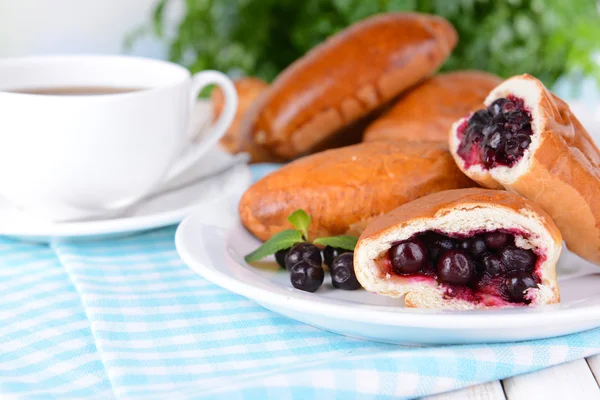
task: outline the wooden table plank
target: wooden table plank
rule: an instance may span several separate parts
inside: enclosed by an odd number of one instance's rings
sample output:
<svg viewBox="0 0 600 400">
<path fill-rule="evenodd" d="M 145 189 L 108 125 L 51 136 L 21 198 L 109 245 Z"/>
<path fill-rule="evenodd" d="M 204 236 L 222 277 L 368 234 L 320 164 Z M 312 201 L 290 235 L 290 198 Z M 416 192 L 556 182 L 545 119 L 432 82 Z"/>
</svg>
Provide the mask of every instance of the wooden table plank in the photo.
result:
<svg viewBox="0 0 600 400">
<path fill-rule="evenodd" d="M 587 358 L 587 362 L 592 372 L 595 377 L 597 383 L 600 385 L 600 354 L 590 357 Z"/>
<path fill-rule="evenodd" d="M 423 398 L 423 400 L 506 400 L 500 381 L 491 382 L 466 388 L 459 390 L 440 394 Z"/>
<path fill-rule="evenodd" d="M 539 371 L 510 378 L 503 381 L 504 392 L 508 400 L 521 400 L 542 399 L 549 400 L 582 399 L 591 400 L 600 399 L 600 389 L 586 361 L 583 359 L 552 367 Z"/>
</svg>

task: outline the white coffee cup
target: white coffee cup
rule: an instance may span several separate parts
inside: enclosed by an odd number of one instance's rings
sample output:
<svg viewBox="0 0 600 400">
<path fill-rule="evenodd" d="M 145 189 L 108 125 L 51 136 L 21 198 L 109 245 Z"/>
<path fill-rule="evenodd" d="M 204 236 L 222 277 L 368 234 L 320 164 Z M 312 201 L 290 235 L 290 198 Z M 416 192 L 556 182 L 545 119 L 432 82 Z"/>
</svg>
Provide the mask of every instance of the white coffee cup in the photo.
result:
<svg viewBox="0 0 600 400">
<path fill-rule="evenodd" d="M 0 60 L 0 195 L 28 212 L 58 221 L 81 219 L 105 215 L 132 205 L 162 184 L 189 168 L 217 143 L 231 123 L 237 106 L 237 95 L 232 83 L 222 72 L 204 71 L 191 76 L 186 68 L 167 62 L 136 57 L 91 55 L 87 56 L 47 56 Z M 189 131 L 190 112 L 201 90 L 210 83 L 220 86 L 225 96 L 225 107 L 209 134 L 199 143 L 191 143 Z M 140 89 L 131 92 L 110 94 L 64 95 L 32 94 L 14 92 L 67 87 L 73 88 L 88 87 L 127 89 Z"/>
</svg>

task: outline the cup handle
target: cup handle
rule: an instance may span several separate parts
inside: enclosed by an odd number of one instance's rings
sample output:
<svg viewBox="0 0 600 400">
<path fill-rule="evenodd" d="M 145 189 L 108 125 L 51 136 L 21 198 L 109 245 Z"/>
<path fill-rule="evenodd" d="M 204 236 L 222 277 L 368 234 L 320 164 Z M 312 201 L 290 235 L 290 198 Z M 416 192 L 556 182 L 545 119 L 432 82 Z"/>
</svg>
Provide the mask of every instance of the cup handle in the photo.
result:
<svg viewBox="0 0 600 400">
<path fill-rule="evenodd" d="M 237 107 L 238 99 L 236 90 L 231 80 L 224 74 L 220 72 L 211 70 L 207 70 L 195 74 L 192 78 L 192 84 L 190 96 L 189 111 L 189 115 L 191 116 L 195 106 L 198 96 L 202 89 L 211 84 L 215 84 L 221 88 L 224 94 L 224 107 L 218 120 L 211 126 L 209 135 L 203 139 L 200 143 L 194 144 L 190 143 L 186 151 L 167 173 L 163 179 L 162 185 L 176 178 L 191 167 L 209 150 L 213 148 L 224 135 L 234 118 Z"/>
</svg>

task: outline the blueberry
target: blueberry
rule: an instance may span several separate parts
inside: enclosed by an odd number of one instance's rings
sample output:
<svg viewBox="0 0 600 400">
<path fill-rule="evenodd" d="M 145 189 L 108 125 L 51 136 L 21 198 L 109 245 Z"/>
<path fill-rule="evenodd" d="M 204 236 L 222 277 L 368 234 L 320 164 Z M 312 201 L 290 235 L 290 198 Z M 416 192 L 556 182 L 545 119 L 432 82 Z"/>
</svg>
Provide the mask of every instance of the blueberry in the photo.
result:
<svg viewBox="0 0 600 400">
<path fill-rule="evenodd" d="M 499 129 L 495 129 L 487 136 L 484 142 L 484 146 L 488 149 L 497 150 L 504 148 L 505 138 L 503 132 Z"/>
<path fill-rule="evenodd" d="M 398 273 L 417 273 L 425 263 L 427 259 L 427 255 L 425 247 L 422 241 L 418 238 L 414 238 L 414 239 L 406 241 L 392 247 L 389 252 L 393 269 Z"/>
<path fill-rule="evenodd" d="M 475 276 L 475 265 L 466 252 L 462 250 L 449 250 L 442 255 L 438 261 L 437 268 L 439 279 L 443 282 L 460 285 L 468 284 Z"/>
<path fill-rule="evenodd" d="M 495 116 L 501 113 L 503 105 L 508 102 L 508 99 L 504 98 L 500 98 L 496 100 L 488 107 L 489 112 L 494 116 Z"/>
<path fill-rule="evenodd" d="M 322 264 L 321 252 L 316 246 L 308 243 L 300 243 L 293 246 L 288 252 L 285 258 L 285 265 L 288 270 L 291 270 L 291 267 L 301 261 L 310 261 L 318 265 Z"/>
<path fill-rule="evenodd" d="M 467 239 L 461 243 L 461 248 L 465 250 L 473 257 L 477 259 L 487 251 L 487 247 L 483 237 L 478 235 L 471 238 Z"/>
<path fill-rule="evenodd" d="M 332 283 L 334 287 L 345 290 L 355 290 L 360 288 L 361 286 L 357 279 L 354 269 L 353 260 L 353 252 L 346 252 L 337 256 L 333 262 L 331 272 Z"/>
<path fill-rule="evenodd" d="M 326 246 L 323 250 L 323 255 L 325 263 L 330 269 L 335 258 L 339 255 L 347 251 L 347 250 L 342 249 L 329 246 Z"/>
<path fill-rule="evenodd" d="M 488 232 L 484 234 L 484 238 L 486 246 L 491 249 L 497 249 L 501 248 L 505 246 L 509 243 L 510 238 L 508 234 L 501 232 L 496 231 L 494 232 Z"/>
<path fill-rule="evenodd" d="M 496 100 L 486 109 L 476 111 L 469 119 L 465 133 L 457 150 L 459 155 L 466 160 L 473 146 L 479 150 L 479 161 L 488 169 L 501 165 L 512 166 L 522 157 L 525 150 L 531 143 L 531 117 L 523 108 L 523 101 L 517 98 L 501 98 Z"/>
<path fill-rule="evenodd" d="M 446 236 L 434 232 L 430 232 L 422 237 L 428 249 L 429 258 L 432 262 L 436 262 L 442 253 L 448 250 L 455 249 L 458 247 L 458 242 L 455 240 Z"/>
<path fill-rule="evenodd" d="M 321 265 L 317 265 L 311 261 L 303 260 L 292 266 L 290 270 L 290 279 L 293 286 L 298 289 L 309 292 L 314 292 L 320 287 L 324 280 L 324 271 Z"/>
<path fill-rule="evenodd" d="M 507 274 L 504 284 L 506 293 L 512 302 L 522 302 L 526 301 L 525 296 L 525 291 L 528 289 L 538 287 L 533 277 L 530 273 L 523 271 L 513 271 Z"/>
<path fill-rule="evenodd" d="M 522 249 L 514 246 L 507 246 L 497 251 L 502 263 L 507 271 L 520 270 L 525 270 L 530 271 L 534 268 L 536 261 L 536 254 L 531 250 Z"/>
<path fill-rule="evenodd" d="M 470 118 L 468 122 L 469 126 L 476 126 L 478 125 L 483 126 L 490 122 L 492 118 L 492 116 L 490 112 L 486 109 L 482 109 L 477 111 L 470 117 Z"/>
<path fill-rule="evenodd" d="M 285 269 L 286 268 L 285 263 L 285 258 L 289 250 L 289 248 L 287 249 L 280 250 L 275 253 L 275 258 L 277 262 L 280 267 Z"/>
<path fill-rule="evenodd" d="M 481 262 L 483 266 L 483 272 L 490 276 L 494 276 L 498 275 L 502 273 L 503 267 L 501 262 L 500 257 L 492 253 L 485 253 L 481 258 Z"/>
</svg>

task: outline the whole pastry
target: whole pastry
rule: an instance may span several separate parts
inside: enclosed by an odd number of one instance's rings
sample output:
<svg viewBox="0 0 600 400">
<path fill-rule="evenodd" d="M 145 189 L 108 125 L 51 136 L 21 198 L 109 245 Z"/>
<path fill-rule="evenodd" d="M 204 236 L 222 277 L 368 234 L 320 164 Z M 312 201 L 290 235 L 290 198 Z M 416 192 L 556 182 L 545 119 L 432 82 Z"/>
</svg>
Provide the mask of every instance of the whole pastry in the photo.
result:
<svg viewBox="0 0 600 400">
<path fill-rule="evenodd" d="M 502 82 L 501 78 L 490 73 L 474 70 L 452 72 L 436 75 L 401 96 L 390 109 L 372 123 L 365 131 L 363 141 L 401 140 L 422 141 L 437 141 L 447 143 L 448 137 L 448 131 L 455 121 L 469 112 L 481 107 L 485 99 L 491 90 Z"/>
<path fill-rule="evenodd" d="M 393 297 L 405 297 L 405 307 L 452 309 L 497 308 L 558 303 L 559 296 L 555 267 L 561 252 L 562 240 L 560 232 L 550 217 L 534 203 L 508 191 L 471 188 L 434 193 L 406 204 L 374 220 L 362 234 L 355 249 L 354 266 L 357 278 L 363 287 L 372 292 Z"/>
<path fill-rule="evenodd" d="M 233 121 L 223 137 L 220 141 L 220 145 L 228 152 L 234 154 L 241 152 L 249 152 L 252 162 L 274 161 L 265 151 L 247 146 L 248 141 L 241 134 L 241 122 L 248 111 L 257 99 L 265 90 L 269 85 L 260 79 L 252 77 L 245 77 L 234 80 L 234 84 L 238 95 L 238 107 Z M 224 97 L 220 88 L 216 86 L 211 95 L 212 106 L 215 121 L 220 115 L 224 106 Z"/>
<path fill-rule="evenodd" d="M 528 74 L 510 78 L 491 91 L 485 102 L 486 107 L 457 121 L 450 131 L 450 149 L 459 167 L 469 176 L 484 186 L 492 188 L 506 188 L 536 202 L 552 217 L 561 231 L 568 248 L 575 253 L 595 263 L 600 263 L 600 152 L 588 133 L 573 114 L 567 104 L 545 88 L 540 81 Z"/>
<path fill-rule="evenodd" d="M 457 42 L 457 35 L 450 23 L 440 17 L 414 13 L 388 13 L 368 18 L 333 36 L 310 51 L 291 65 L 277 77 L 252 113 L 248 113 L 243 127 L 254 142 L 282 159 L 292 159 L 308 153 L 346 126 L 366 116 L 372 111 L 415 84 L 434 73 L 449 55 Z"/>
<path fill-rule="evenodd" d="M 474 186 L 473 182 L 460 172 L 449 153 L 442 145 L 394 142 L 375 142 L 355 145 L 326 151 L 301 158 L 262 178 L 246 191 L 239 204 L 239 216 L 247 229 L 261 240 L 267 240 L 276 233 L 292 227 L 286 218 L 297 209 L 302 209 L 312 216 L 309 234 L 311 238 L 346 234 L 358 236 L 372 218 L 387 212 L 402 204 L 430 193 L 443 190 Z"/>
</svg>

